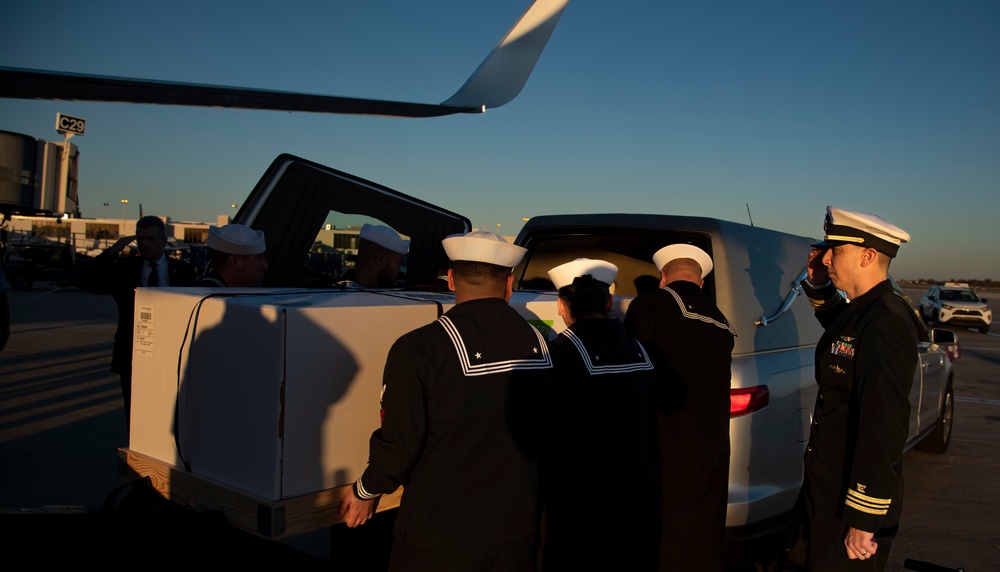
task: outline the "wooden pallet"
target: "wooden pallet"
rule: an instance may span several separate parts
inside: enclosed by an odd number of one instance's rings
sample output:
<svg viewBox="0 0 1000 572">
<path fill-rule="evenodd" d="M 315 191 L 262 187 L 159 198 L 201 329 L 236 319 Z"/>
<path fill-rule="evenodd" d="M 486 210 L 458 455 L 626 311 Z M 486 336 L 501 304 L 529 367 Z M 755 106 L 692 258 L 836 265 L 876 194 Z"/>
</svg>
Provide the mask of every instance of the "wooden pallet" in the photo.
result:
<svg viewBox="0 0 1000 572">
<path fill-rule="evenodd" d="M 148 477 L 153 488 L 169 500 L 200 510 L 214 510 L 222 512 L 230 525 L 267 539 L 281 539 L 321 529 L 343 522 L 337 515 L 340 504 L 345 495 L 352 494 L 350 484 L 292 498 L 275 501 L 263 499 L 126 448 L 120 448 L 118 452 L 119 476 L 128 479 Z M 402 488 L 382 497 L 377 508 L 380 512 L 398 507 L 402 492 Z"/>
</svg>

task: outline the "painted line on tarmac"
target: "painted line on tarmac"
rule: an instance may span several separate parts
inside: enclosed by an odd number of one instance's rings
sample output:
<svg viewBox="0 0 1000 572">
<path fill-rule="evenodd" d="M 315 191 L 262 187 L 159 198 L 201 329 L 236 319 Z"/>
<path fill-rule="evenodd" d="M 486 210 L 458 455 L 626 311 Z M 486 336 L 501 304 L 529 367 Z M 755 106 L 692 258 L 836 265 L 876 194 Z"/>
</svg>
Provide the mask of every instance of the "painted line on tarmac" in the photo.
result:
<svg viewBox="0 0 1000 572">
<path fill-rule="evenodd" d="M 31 299 L 37 299 L 48 295 L 61 290 L 64 289 L 61 287 L 56 287 L 51 289 L 31 297 Z"/>
<path fill-rule="evenodd" d="M 956 401 L 974 403 L 986 404 L 995 405 L 1000 405 L 1000 400 L 986 399 L 973 398 L 963 397 L 955 397 L 954 400 Z"/>
<path fill-rule="evenodd" d="M 56 329 L 66 329 L 89 328 L 93 327 L 102 328 L 116 328 L 118 324 L 114 321 L 107 321 L 101 320 L 90 322 L 57 322 L 43 323 L 37 326 L 29 325 L 21 325 L 11 326 L 11 332 L 21 334 Z"/>
</svg>

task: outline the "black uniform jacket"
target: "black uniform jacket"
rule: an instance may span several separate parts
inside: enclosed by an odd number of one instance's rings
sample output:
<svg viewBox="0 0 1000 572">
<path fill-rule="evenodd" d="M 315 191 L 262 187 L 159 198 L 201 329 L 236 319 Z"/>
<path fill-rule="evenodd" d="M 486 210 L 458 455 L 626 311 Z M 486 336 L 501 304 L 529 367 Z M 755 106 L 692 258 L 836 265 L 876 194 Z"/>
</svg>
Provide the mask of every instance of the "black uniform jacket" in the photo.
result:
<svg viewBox="0 0 1000 572">
<path fill-rule="evenodd" d="M 134 330 L 135 289 L 140 285 L 141 273 L 145 260 L 137 256 L 122 256 L 105 250 L 82 268 L 78 286 L 81 290 L 97 294 L 110 294 L 116 303 L 118 311 L 118 325 L 115 333 L 111 369 L 115 372 L 121 372 L 131 367 Z M 196 272 L 189 263 L 167 257 L 168 286 L 193 286 L 196 279 Z"/>
<path fill-rule="evenodd" d="M 222 277 L 216 271 L 212 270 L 202 277 L 196 282 L 196 286 L 203 287 L 227 287 L 227 285 Z"/>
<path fill-rule="evenodd" d="M 811 491 L 836 500 L 846 525 L 868 532 L 890 527 L 898 522 L 901 508 L 902 458 L 909 425 L 910 405 L 909 398 L 918 359 L 916 335 L 908 303 L 895 293 L 889 281 L 883 281 L 863 295 L 847 303 L 838 303 L 839 295 L 831 284 L 822 292 L 806 287 L 806 293 L 817 308 L 816 315 L 826 329 L 816 349 L 815 368 L 819 388 L 806 455 L 806 472 L 817 471 L 843 475 L 839 490 Z"/>
<path fill-rule="evenodd" d="M 546 514 L 542 562 L 543 570 L 582 570 L 594 568 L 594 562 L 614 562 L 620 570 L 650 570 L 655 547 L 659 483 L 652 441 L 652 406 L 653 366 L 644 348 L 627 332 L 619 318 L 581 319 L 560 333 L 551 345 L 556 374 L 556 385 L 549 441 L 543 461 L 543 488 Z M 580 490 L 604 490 L 611 486 L 615 497 L 627 500 L 615 504 L 613 525 L 595 526 L 595 505 L 581 500 Z"/>
<path fill-rule="evenodd" d="M 550 405 L 552 364 L 545 338 L 502 299 L 488 298 L 459 303 L 434 322 L 401 336 L 389 350 L 383 376 L 382 425 L 371 437 L 369 464 L 357 485 L 368 493 L 390 493 L 402 484 L 404 490 L 394 529 L 396 540 L 412 546 L 442 547 L 495 545 L 529 536 L 537 532 L 539 513 L 539 460 Z"/>
<path fill-rule="evenodd" d="M 593 508 L 579 502 L 579 486 L 601 486 L 612 482 L 620 495 L 648 494 L 657 481 L 650 432 L 652 416 L 651 395 L 653 384 L 653 365 L 645 350 L 625 329 L 620 320 L 612 318 L 579 320 L 558 335 L 551 345 L 556 371 L 556 388 L 549 447 L 546 465 L 551 467 L 548 477 L 553 483 L 556 495 L 565 494 L 571 497 L 572 504 L 592 515 Z"/>
<path fill-rule="evenodd" d="M 628 308 L 625 320 L 626 327 L 650 353 L 656 370 L 657 383 L 654 387 L 654 406 L 659 416 L 660 432 L 671 437 L 665 446 L 729 453 L 729 419 L 732 353 L 735 342 L 735 332 L 722 313 L 698 285 L 687 281 L 675 281 L 662 288 L 646 292 L 635 298 Z"/>
</svg>

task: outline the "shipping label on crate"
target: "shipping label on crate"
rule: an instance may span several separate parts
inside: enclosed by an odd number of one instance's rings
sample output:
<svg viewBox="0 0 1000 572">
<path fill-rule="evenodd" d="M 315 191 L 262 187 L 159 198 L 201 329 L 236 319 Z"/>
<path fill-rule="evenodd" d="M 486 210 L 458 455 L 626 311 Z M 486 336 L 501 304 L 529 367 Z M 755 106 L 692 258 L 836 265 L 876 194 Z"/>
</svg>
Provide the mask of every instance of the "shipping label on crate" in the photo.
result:
<svg viewBox="0 0 1000 572">
<path fill-rule="evenodd" d="M 155 351 L 154 329 L 155 324 L 153 307 L 150 305 L 137 307 L 134 343 L 134 351 L 136 355 L 148 357 L 154 355 Z"/>
</svg>

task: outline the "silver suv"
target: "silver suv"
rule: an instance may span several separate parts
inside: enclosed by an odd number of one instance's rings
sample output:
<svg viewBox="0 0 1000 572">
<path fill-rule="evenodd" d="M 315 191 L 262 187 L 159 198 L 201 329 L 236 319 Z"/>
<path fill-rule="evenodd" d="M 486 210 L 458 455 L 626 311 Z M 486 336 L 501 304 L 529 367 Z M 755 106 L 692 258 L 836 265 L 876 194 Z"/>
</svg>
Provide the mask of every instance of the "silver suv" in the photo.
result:
<svg viewBox="0 0 1000 572">
<path fill-rule="evenodd" d="M 992 319 L 992 313 L 985 298 L 981 298 L 971 289 L 967 283 L 948 282 L 941 286 L 931 286 L 920 302 L 920 312 L 925 321 L 942 326 L 955 326 L 974 327 L 983 333 L 988 333 Z"/>
</svg>

